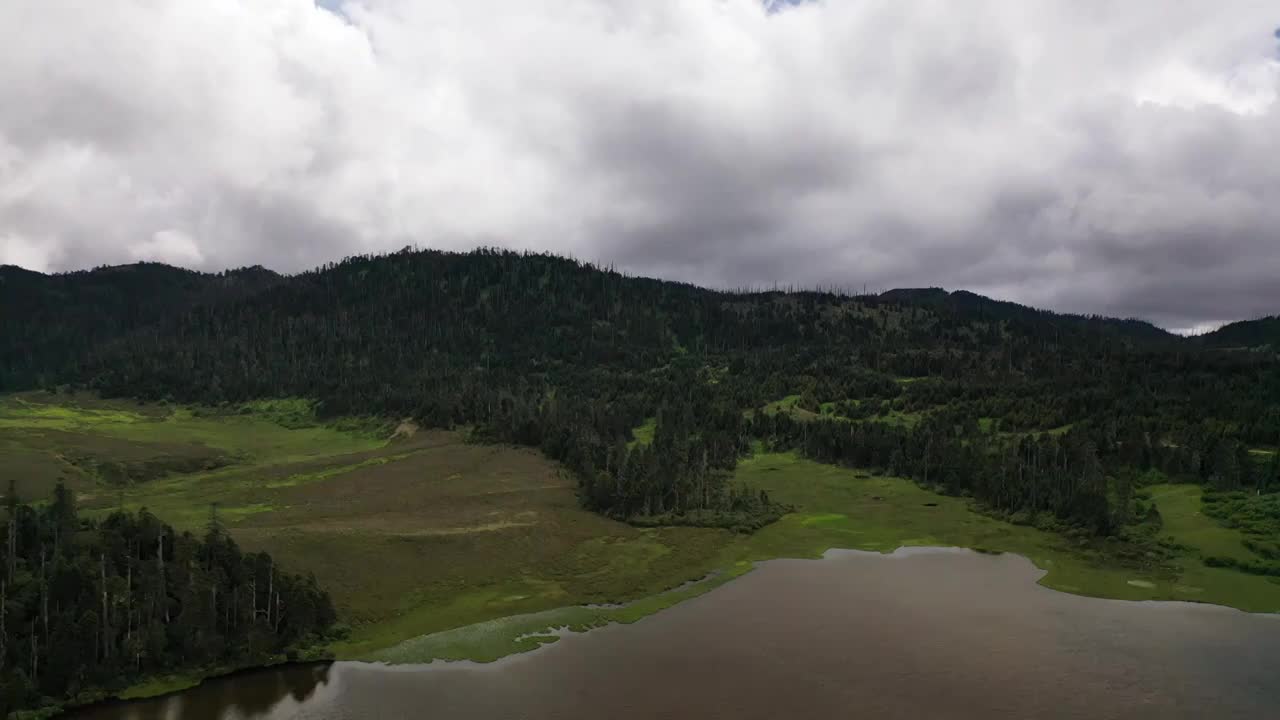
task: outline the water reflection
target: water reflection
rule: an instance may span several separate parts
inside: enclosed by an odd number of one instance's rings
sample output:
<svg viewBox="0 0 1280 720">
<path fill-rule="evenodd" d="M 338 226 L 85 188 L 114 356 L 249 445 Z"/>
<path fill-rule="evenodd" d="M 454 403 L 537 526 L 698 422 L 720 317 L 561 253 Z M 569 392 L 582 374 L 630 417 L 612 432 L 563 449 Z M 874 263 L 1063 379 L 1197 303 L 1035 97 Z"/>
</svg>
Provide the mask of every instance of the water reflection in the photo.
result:
<svg viewBox="0 0 1280 720">
<path fill-rule="evenodd" d="M 320 664 L 287 666 L 238 674 L 210 681 L 186 692 L 154 700 L 132 703 L 115 703 L 87 710 L 73 716 L 87 720 L 245 720 L 291 717 L 320 690 L 328 689 L 331 680 L 332 664 Z"/>
<path fill-rule="evenodd" d="M 1091 599 L 1052 591 L 1034 584 L 1041 574 L 1024 557 L 913 551 L 895 554 L 837 553 L 822 561 L 778 560 L 714 591 L 632 625 L 608 627 L 563 639 L 538 651 L 487 665 L 457 664 L 393 668 L 357 663 L 275 669 L 216 680 L 183 695 L 155 702 L 102 708 L 77 717 L 93 720 L 383 720 L 598 719 L 705 718 L 766 719 L 798 717 L 835 717 L 880 720 L 1122 719 L 1127 720 L 1280 719 L 1280 618 L 1187 603 L 1137 603 Z"/>
</svg>

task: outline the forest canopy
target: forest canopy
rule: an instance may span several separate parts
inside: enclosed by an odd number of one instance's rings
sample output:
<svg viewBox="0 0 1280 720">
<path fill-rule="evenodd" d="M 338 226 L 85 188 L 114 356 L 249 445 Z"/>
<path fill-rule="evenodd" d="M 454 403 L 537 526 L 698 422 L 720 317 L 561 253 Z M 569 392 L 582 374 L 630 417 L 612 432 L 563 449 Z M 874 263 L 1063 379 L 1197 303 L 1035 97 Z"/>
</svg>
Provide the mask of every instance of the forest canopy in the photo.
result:
<svg viewBox="0 0 1280 720">
<path fill-rule="evenodd" d="M 728 474 L 753 440 L 770 438 L 823 458 L 833 453 L 813 443 L 844 433 L 862 446 L 859 457 L 883 469 L 915 472 L 932 485 L 950 467 L 968 477 L 946 482 L 993 505 L 1036 511 L 1054 493 L 1036 488 L 1051 462 L 1070 469 L 1069 495 L 1094 484 L 1097 497 L 1114 504 L 1120 467 L 1180 474 L 1223 490 L 1271 486 L 1273 478 L 1248 449 L 1280 445 L 1280 379 L 1273 351 L 1223 350 L 1215 346 L 1252 337 L 1245 323 L 1227 327 L 1222 338 L 1179 338 L 1141 321 L 1054 314 L 965 292 L 924 289 L 865 295 L 798 291 L 724 292 L 636 277 L 554 256 L 484 249 L 465 254 L 407 250 L 390 255 L 354 257 L 291 277 L 253 268 L 210 275 L 150 263 L 49 276 L 6 268 L 0 274 L 0 307 L 11 308 L 0 344 L 0 391 L 72 385 L 115 396 L 214 404 L 274 397 L 313 397 L 323 413 L 410 417 L 429 426 L 473 426 L 478 437 L 537 446 L 576 472 L 584 505 L 619 518 L 741 515 L 775 517 L 778 509 L 748 489 L 728 487 Z M 810 429 L 763 424 L 754 412 L 787 395 L 800 398 L 794 417 L 822 420 Z M 894 432 L 897 455 L 873 456 L 860 439 Z M 1045 432 L 1074 431 L 1043 459 Z M 633 429 L 648 424 L 658 430 L 653 443 L 634 443 Z"/>
<path fill-rule="evenodd" d="M 99 520 L 80 517 L 72 493 L 60 482 L 48 503 L 23 504 L 10 483 L 3 524 L 5 555 L 0 591 L 0 712 L 100 697 L 155 673 L 233 667 L 264 662 L 281 655 L 294 655 L 321 639 L 336 620 L 332 602 L 314 579 L 284 572 L 267 553 L 243 553 L 213 513 L 203 537 L 177 532 L 144 509 L 136 513 L 116 511 Z"/>
<path fill-rule="evenodd" d="M 1174 336 L 1143 321 L 1057 314 L 960 291 L 906 289 L 871 295 L 789 290 L 719 291 L 637 277 L 555 256 L 485 249 L 463 254 L 407 250 L 390 255 L 353 257 L 290 277 L 254 267 L 208 275 L 150 263 L 49 276 L 0 267 L 0 391 L 88 389 L 107 396 L 217 406 L 268 398 L 309 398 L 325 416 L 378 415 L 436 427 L 468 427 L 478 440 L 535 446 L 573 472 L 584 508 L 639 525 L 694 524 L 753 531 L 789 510 L 767 495 L 733 482 L 733 469 L 754 447 L 796 451 L 812 459 L 908 477 L 928 488 L 971 498 L 980 510 L 1086 537 L 1141 541 L 1160 520 L 1138 497 L 1142 485 L 1169 479 L 1199 483 L 1220 497 L 1223 517 L 1266 512 L 1240 499 L 1280 491 L 1280 382 L 1273 319 L 1238 323 L 1199 339 Z M 215 663 L 290 648 L 333 622 L 327 597 L 309 581 L 280 573 L 265 556 L 241 553 L 214 524 L 205 538 L 175 535 L 150 515 L 117 514 L 93 524 L 66 513 L 64 498 L 45 507 L 18 505 L 11 510 L 4 654 L 7 696 L 17 703 L 100 685 L 119 671 L 136 674 L 167 663 Z M 45 612 L 61 613 L 75 635 L 60 639 Z M 81 659 L 70 671 L 49 655 L 60 651 Z M 46 599 L 65 589 L 66 599 L 45 611 Z"/>
</svg>

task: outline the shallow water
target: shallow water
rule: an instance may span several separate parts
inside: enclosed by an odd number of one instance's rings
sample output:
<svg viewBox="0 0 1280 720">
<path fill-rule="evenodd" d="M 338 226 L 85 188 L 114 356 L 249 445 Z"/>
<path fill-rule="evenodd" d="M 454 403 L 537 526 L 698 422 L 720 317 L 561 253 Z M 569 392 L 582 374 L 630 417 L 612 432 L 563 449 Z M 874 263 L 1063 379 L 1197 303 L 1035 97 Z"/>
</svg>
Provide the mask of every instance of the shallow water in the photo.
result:
<svg viewBox="0 0 1280 720">
<path fill-rule="evenodd" d="M 778 560 L 700 597 L 632 625 L 616 625 L 568 637 L 534 652 L 486 665 L 463 663 L 399 668 L 350 662 L 266 670 L 213 681 L 186 693 L 155 701 L 99 707 L 74 715 L 85 720 L 200 720 L 283 719 L 352 720 L 514 718 L 769 718 L 834 717 L 862 719 L 1123 718 L 1280 718 L 1280 618 L 1203 605 L 1096 600 L 1055 592 L 1034 584 L 1041 573 L 1022 557 L 949 550 L 901 550 L 892 556 L 839 551 L 820 561 Z"/>
</svg>

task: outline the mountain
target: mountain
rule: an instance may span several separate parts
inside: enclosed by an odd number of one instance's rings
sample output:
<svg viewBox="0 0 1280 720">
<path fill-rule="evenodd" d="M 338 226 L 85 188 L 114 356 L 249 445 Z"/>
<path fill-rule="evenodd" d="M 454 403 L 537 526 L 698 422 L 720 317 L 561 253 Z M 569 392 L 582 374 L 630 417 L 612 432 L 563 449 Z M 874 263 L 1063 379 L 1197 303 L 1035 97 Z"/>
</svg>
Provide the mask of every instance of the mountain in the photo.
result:
<svg viewBox="0 0 1280 720">
<path fill-rule="evenodd" d="M 411 414 L 446 383 L 475 380 L 486 387 L 532 381 L 571 386 L 585 375 L 624 374 L 638 377 L 697 358 L 730 361 L 740 372 L 757 373 L 764 393 L 790 393 L 784 377 L 796 372 L 832 384 L 830 365 L 837 356 L 851 369 L 889 376 L 934 376 L 1019 384 L 1044 381 L 1112 357 L 1200 347 L 1141 321 L 1057 314 L 966 292 L 935 288 L 892 290 L 873 297 L 814 292 L 729 293 L 612 272 L 555 256 L 483 250 L 471 253 L 409 252 L 349 259 L 291 277 L 256 268 L 206 274 L 150 263 L 47 276 L 9 267 L 0 269 L 0 305 L 6 308 L 6 332 L 0 340 L 0 392 L 61 383 L 89 385 L 108 393 L 214 401 L 287 394 L 324 398 L 334 413 L 370 408 Z"/>
<path fill-rule="evenodd" d="M 470 426 L 478 438 L 537 446 L 576 474 L 586 507 L 632 521 L 757 526 L 781 512 L 768 501 L 730 484 L 727 473 L 755 440 L 832 462 L 879 468 L 1010 511 L 1050 511 L 1067 523 L 1106 533 L 1129 517 L 1106 478 L 1154 469 L 1231 488 L 1258 482 L 1247 448 L 1273 446 L 1280 437 L 1280 377 L 1273 353 L 1225 353 L 1202 341 L 1180 338 L 1140 321 L 1057 314 L 960 291 L 910 288 L 867 297 L 818 292 L 734 293 L 627 275 L 554 256 L 485 249 L 465 254 L 425 251 L 354 257 L 290 277 L 255 268 L 212 275 L 147 264 L 49 276 L 4 269 L 0 293 L 7 331 L 0 338 L 0 392 L 68 384 L 110 395 L 217 405 L 273 397 L 310 397 L 325 414 L 410 417 L 427 426 Z M 652 443 L 639 441 L 633 428 L 654 427 Z"/>
<path fill-rule="evenodd" d="M 879 294 L 881 299 L 906 305 L 915 305 L 933 308 L 937 312 L 946 313 L 948 321 L 964 323 L 996 320 L 1005 323 L 1042 324 L 1055 325 L 1092 324 L 1123 337 L 1139 341 L 1176 341 L 1178 337 L 1146 321 L 1135 319 L 1124 319 L 1056 313 L 1005 301 L 997 300 L 964 290 L 950 292 L 940 288 L 896 289 Z M 1028 327 L 1027 332 L 1035 332 Z"/>
<path fill-rule="evenodd" d="M 5 337 L 0 342 L 0 390 L 48 384 L 55 377 L 72 377 L 77 361 L 94 348 L 106 342 L 180 314 L 201 303 L 217 303 L 255 293 L 281 280 L 279 275 L 258 266 L 208 275 L 157 263 L 140 263 L 53 275 L 46 275 L 11 266 L 0 266 L 0 307 L 4 308 Z"/>
<path fill-rule="evenodd" d="M 964 292 L 897 289 L 872 298 L 821 293 L 723 293 L 684 284 L 627 276 L 552 256 L 482 251 L 474 253 L 404 252 L 386 256 L 355 258 L 287 278 L 257 267 L 210 275 L 150 263 L 47 276 L 7 267 L 0 275 L 0 301 L 8 309 L 8 331 L 0 342 L 0 391 L 59 382 L 88 383 L 108 392 L 213 400 L 285 393 L 325 396 L 334 385 L 361 386 L 362 403 L 399 405 L 400 392 L 381 394 L 380 385 L 428 376 L 430 384 L 481 365 L 487 373 L 559 374 L 611 367 L 636 372 L 660 367 L 685 354 L 739 355 L 749 350 L 757 363 L 778 350 L 847 351 L 881 372 L 912 376 L 938 373 L 962 359 L 971 369 L 989 368 L 998 354 L 1005 369 L 1034 377 L 1042 366 L 1091 347 L 1141 347 L 1175 338 L 1145 323 L 1055 314 Z"/>
<path fill-rule="evenodd" d="M 1207 347 L 1224 348 L 1252 348 L 1263 347 L 1280 348 L 1280 316 L 1271 316 L 1259 319 L 1230 323 L 1215 331 L 1199 336 L 1198 340 Z"/>
</svg>

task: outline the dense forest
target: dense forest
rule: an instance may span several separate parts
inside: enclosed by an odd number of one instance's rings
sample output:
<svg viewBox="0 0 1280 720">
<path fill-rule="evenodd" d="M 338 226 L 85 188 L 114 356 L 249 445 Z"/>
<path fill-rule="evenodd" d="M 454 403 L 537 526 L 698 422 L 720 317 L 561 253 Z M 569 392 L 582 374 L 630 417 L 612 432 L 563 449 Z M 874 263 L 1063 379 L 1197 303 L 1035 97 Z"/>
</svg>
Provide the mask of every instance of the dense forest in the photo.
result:
<svg viewBox="0 0 1280 720">
<path fill-rule="evenodd" d="M 575 474 L 583 507 L 640 525 L 693 524 L 753 531 L 789 510 L 764 494 L 733 482 L 733 468 L 754 446 L 796 451 L 816 460 L 901 475 L 940 492 L 971 497 L 980 510 L 1084 537 L 1137 538 L 1161 521 L 1153 508 L 1136 499 L 1143 484 L 1169 478 L 1204 484 L 1208 511 L 1245 528 L 1267 562 L 1240 570 L 1279 575 L 1280 383 L 1275 318 L 1234 324 L 1202 338 L 1178 338 L 1142 321 L 1061 315 L 961 292 L 922 288 L 867 295 L 797 291 L 716 291 L 627 275 L 555 256 L 488 250 L 462 254 L 409 250 L 387 256 L 354 257 L 291 277 L 254 267 L 210 275 L 147 263 L 49 276 L 0 266 L 0 391 L 89 389 L 110 396 L 216 405 L 277 397 L 314 398 L 322 414 L 406 417 L 432 427 L 469 426 L 476 440 L 536 446 Z M 78 518 L 67 492 L 41 506 L 22 505 L 10 493 L 0 617 L 5 702 L 11 708 L 116 686 L 160 668 L 232 665 L 299 646 L 333 622 L 333 607 L 313 581 L 280 572 L 266 555 L 241 553 L 213 518 L 204 538 L 176 534 L 149 514 L 116 513 L 96 523 Z"/>
<path fill-rule="evenodd" d="M 1218 491 L 1274 492 L 1280 485 L 1271 449 L 1280 444 L 1280 384 L 1272 319 L 1234 324 L 1202 338 L 1179 338 L 1142 321 L 1054 314 L 961 291 L 911 289 L 868 295 L 796 291 L 719 291 L 636 277 L 555 256 L 490 250 L 462 254 L 407 249 L 391 255 L 354 257 L 291 277 L 253 268 L 208 275 L 148 263 L 50 276 L 0 267 L 0 392 L 32 388 L 84 387 L 108 395 L 217 405 L 269 397 L 313 397 L 326 415 L 367 414 L 410 417 L 429 426 L 471 426 L 479 439 L 537 446 L 577 475 L 583 506 L 630 522 L 709 524 L 751 530 L 785 511 L 767 497 L 731 483 L 732 469 L 755 441 L 797 450 L 813 458 L 902 474 L 1005 514 L 1046 514 L 1095 534 L 1111 534 L 1136 519 L 1128 497 L 1148 473 L 1191 479 Z M 784 397 L 795 400 L 788 413 L 768 410 Z M 642 442 L 633 431 L 646 425 L 653 434 Z"/>
<path fill-rule="evenodd" d="M 4 567 L 0 575 L 0 714 L 67 701 L 96 699 L 149 675 L 185 670 L 235 667 L 293 653 L 319 640 L 335 620 L 329 596 L 311 578 L 294 575 L 279 569 L 266 553 L 242 553 L 213 513 L 203 538 L 177 532 L 144 510 L 137 513 L 117 511 L 98 521 L 78 517 L 72 494 L 60 483 L 48 503 L 22 504 L 11 481 L 6 499 L 7 513 L 0 529 L 4 536 Z"/>
<path fill-rule="evenodd" d="M 1148 474 L 1201 481 L 1212 491 L 1263 494 L 1280 490 L 1280 460 L 1256 461 L 1242 445 L 1227 437 L 1193 431 L 1188 447 L 1151 441 L 1152 435 L 1135 425 L 1096 432 L 1073 429 L 1061 434 L 1040 433 L 1003 436 L 988 434 L 961 415 L 941 413 L 912 429 L 879 423 L 856 424 L 838 420 L 797 421 L 784 414 L 761 417 L 751 430 L 776 448 L 797 449 L 816 460 L 859 468 L 877 468 L 949 494 L 973 496 L 995 511 L 1028 515 L 1044 514 L 1067 524 L 1104 536 L 1147 518 L 1135 510 L 1134 493 Z"/>
<path fill-rule="evenodd" d="M 1256 348 L 1266 346 L 1272 348 L 1280 348 L 1280 316 L 1271 316 L 1260 319 L 1230 323 L 1204 337 L 1203 341 L 1215 347 L 1230 348 Z"/>
</svg>

